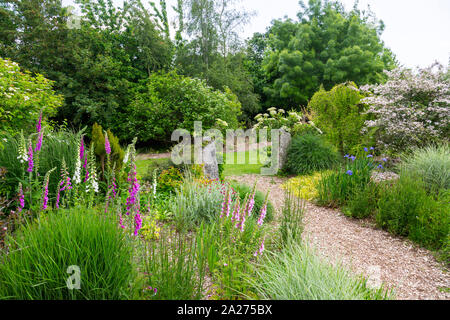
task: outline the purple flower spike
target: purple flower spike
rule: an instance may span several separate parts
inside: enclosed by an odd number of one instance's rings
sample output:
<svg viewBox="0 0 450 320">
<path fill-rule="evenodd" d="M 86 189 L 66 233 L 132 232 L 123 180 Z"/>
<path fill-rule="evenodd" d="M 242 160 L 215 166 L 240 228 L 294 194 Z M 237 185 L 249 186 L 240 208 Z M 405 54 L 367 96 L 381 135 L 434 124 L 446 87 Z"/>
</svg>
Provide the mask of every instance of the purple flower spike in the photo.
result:
<svg viewBox="0 0 450 320">
<path fill-rule="evenodd" d="M 105 136 L 105 150 L 108 155 L 111 154 L 111 148 L 110 144 L 107 133 Z"/>
<path fill-rule="evenodd" d="M 21 212 L 23 209 L 25 205 L 25 201 L 24 201 L 25 199 L 23 191 L 22 184 L 19 184 L 19 203 L 18 212 Z"/>
<path fill-rule="evenodd" d="M 80 160 L 83 160 L 84 156 L 85 149 L 84 144 L 84 140 L 82 135 L 81 139 L 80 150 Z M 85 165 L 84 168 L 86 168 Z"/>
<path fill-rule="evenodd" d="M 29 144 L 28 157 L 28 167 L 27 172 L 32 172 L 33 170 L 34 165 L 33 158 L 33 151 L 31 142 L 31 140 Z"/>
<path fill-rule="evenodd" d="M 41 132 L 38 137 L 38 142 L 37 140 L 36 146 L 34 151 L 36 152 L 40 151 L 42 147 L 43 133 L 44 132 Z"/>
<path fill-rule="evenodd" d="M 38 133 L 40 133 L 41 129 L 42 115 L 42 111 L 41 111 L 38 121 L 36 125 L 37 134 Z"/>
<path fill-rule="evenodd" d="M 142 221 L 141 217 L 139 213 L 136 213 L 134 220 L 135 218 L 135 225 L 136 223 L 135 228 L 134 235 L 136 236 L 138 235 L 138 231 L 141 229 L 142 225 Z"/>
</svg>

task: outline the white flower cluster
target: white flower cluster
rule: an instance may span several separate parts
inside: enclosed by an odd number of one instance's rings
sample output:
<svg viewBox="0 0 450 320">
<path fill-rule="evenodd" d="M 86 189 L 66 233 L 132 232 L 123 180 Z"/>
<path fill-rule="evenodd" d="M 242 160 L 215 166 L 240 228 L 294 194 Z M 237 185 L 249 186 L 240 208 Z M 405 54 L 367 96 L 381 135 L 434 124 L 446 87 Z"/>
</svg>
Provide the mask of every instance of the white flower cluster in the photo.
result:
<svg viewBox="0 0 450 320">
<path fill-rule="evenodd" d="M 303 119 L 302 115 L 294 111 L 290 111 L 285 117 L 286 111 L 282 109 L 277 109 L 273 107 L 266 110 L 270 113 L 258 114 L 254 119 L 258 122 L 254 125 L 253 129 L 269 129 L 267 130 L 276 129 L 283 129 L 288 132 L 297 124 L 302 123 Z"/>
<path fill-rule="evenodd" d="M 416 73 L 411 70 L 399 68 L 387 73 L 388 80 L 385 84 L 361 87 L 361 91 L 371 94 L 361 101 L 369 105 L 368 113 L 373 119 L 366 121 L 363 131 L 367 132 L 370 128 L 377 128 L 378 142 L 384 148 L 395 152 L 403 150 L 408 147 L 419 146 L 425 142 L 448 138 L 450 126 L 450 84 L 446 70 L 437 62 L 428 68 L 418 69 Z"/>
</svg>

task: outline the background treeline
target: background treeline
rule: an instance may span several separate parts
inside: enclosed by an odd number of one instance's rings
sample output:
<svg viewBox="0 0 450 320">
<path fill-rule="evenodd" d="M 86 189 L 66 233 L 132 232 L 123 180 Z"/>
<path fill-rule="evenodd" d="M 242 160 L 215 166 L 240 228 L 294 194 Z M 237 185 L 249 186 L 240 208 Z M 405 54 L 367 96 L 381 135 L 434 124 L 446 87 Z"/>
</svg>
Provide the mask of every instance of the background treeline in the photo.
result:
<svg viewBox="0 0 450 320">
<path fill-rule="evenodd" d="M 192 119 L 202 120 L 212 128 L 217 118 L 227 121 L 230 127 L 241 125 L 248 127 L 253 124 L 255 115 L 273 106 L 289 110 L 300 110 L 321 86 L 328 90 L 338 83 L 353 81 L 358 85 L 378 83 L 384 80 L 383 69 L 390 70 L 396 66 L 395 58 L 380 39 L 384 24 L 375 18 L 371 12 L 360 11 L 356 7 L 347 12 L 339 2 L 310 0 L 307 5 L 300 1 L 298 20 L 282 19 L 273 21 L 265 33 L 257 33 L 245 41 L 239 35 L 254 13 L 239 9 L 239 0 L 178 0 L 173 9 L 175 17 L 169 17 L 166 1 L 144 3 L 140 0 L 127 0 L 119 8 L 110 0 L 74 0 L 81 10 L 80 21 L 74 20 L 70 7 L 64 7 L 61 0 L 0 0 L 0 57 L 17 62 L 22 71 L 29 70 L 31 77 L 40 74 L 52 81 L 55 96 L 62 96 L 62 101 L 52 119 L 60 123 L 67 119 L 71 127 L 78 128 L 97 122 L 105 128 L 110 128 L 124 143 L 139 135 L 141 142 L 167 144 L 169 135 L 166 131 L 179 127 L 190 129 Z M 30 114 L 37 119 L 42 98 L 37 104 L 30 101 Z M 2 123 L 12 114 L 1 100 Z M 165 113 L 169 119 L 162 121 Z M 168 27 L 173 20 L 174 28 Z"/>
</svg>

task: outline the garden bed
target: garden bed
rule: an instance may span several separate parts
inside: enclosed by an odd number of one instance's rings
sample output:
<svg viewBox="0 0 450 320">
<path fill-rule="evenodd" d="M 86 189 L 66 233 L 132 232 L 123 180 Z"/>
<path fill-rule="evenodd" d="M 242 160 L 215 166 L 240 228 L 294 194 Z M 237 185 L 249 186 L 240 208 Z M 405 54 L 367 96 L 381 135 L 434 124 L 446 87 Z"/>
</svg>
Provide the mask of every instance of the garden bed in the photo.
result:
<svg viewBox="0 0 450 320">
<path fill-rule="evenodd" d="M 430 251 L 419 247 L 415 244 L 408 240 L 393 236 L 385 231 L 375 228 L 374 224 L 366 220 L 358 220 L 346 217 L 340 210 L 324 208 L 308 203 L 304 218 L 305 226 L 304 236 L 324 256 L 331 261 L 340 259 L 357 273 L 362 273 L 369 277 L 371 267 L 381 266 L 381 280 L 396 290 L 396 299 L 450 299 L 450 276 L 445 270 L 443 265 L 437 261 Z M 283 202 L 284 191 L 281 186 L 287 179 L 275 177 L 267 177 L 256 175 L 246 175 L 228 177 L 241 182 L 252 183 L 258 179 L 257 188 L 264 192 L 270 189 L 270 199 L 279 212 Z"/>
</svg>

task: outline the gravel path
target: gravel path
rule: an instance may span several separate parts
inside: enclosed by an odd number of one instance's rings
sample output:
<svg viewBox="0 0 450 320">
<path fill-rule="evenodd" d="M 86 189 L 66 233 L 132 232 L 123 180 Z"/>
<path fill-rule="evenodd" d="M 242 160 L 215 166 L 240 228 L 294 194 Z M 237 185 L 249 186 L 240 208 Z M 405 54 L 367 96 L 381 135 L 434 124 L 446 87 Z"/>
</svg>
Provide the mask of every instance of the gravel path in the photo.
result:
<svg viewBox="0 0 450 320">
<path fill-rule="evenodd" d="M 437 262 L 429 251 L 418 247 L 408 240 L 395 237 L 380 229 L 375 229 L 372 222 L 365 220 L 357 220 L 346 217 L 338 210 L 323 208 L 307 203 L 304 221 L 305 225 L 304 235 L 317 250 L 331 261 L 339 259 L 352 268 L 354 272 L 363 274 L 373 280 L 373 270 L 381 270 L 381 280 L 391 288 L 395 289 L 397 299 L 406 300 L 439 299 L 450 300 L 450 274 L 444 271 L 443 266 Z M 257 178 L 259 190 L 265 192 L 270 189 L 270 199 L 279 213 L 283 203 L 284 192 L 280 185 L 287 179 L 255 175 L 228 177 L 251 186 Z"/>
</svg>

